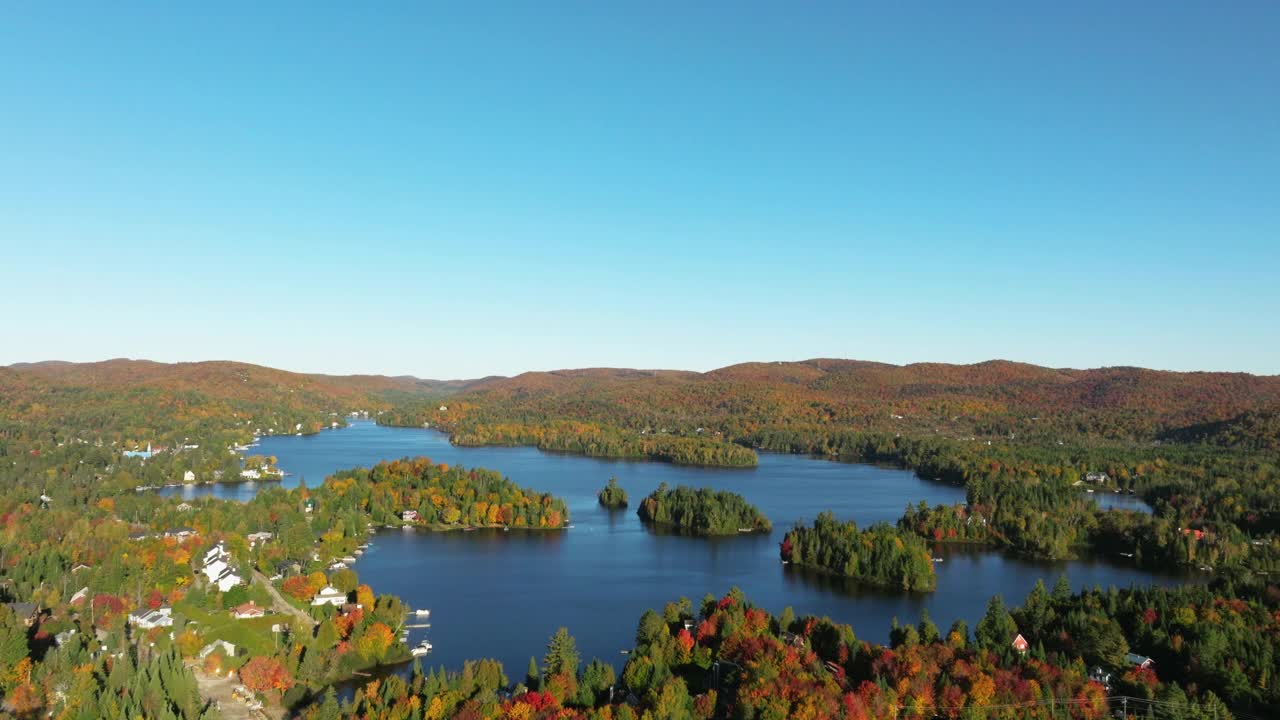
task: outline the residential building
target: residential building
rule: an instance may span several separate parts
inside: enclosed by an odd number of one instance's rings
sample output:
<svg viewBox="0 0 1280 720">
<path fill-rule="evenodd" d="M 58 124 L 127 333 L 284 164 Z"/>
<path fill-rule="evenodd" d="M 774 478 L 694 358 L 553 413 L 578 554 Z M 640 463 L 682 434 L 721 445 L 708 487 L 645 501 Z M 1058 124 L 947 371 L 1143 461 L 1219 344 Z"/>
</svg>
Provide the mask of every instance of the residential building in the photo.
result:
<svg viewBox="0 0 1280 720">
<path fill-rule="evenodd" d="M 149 610 L 132 613 L 128 616 L 128 622 L 142 629 L 151 629 L 159 627 L 170 627 L 173 625 L 172 608 L 159 608 L 154 610 Z"/>
<path fill-rule="evenodd" d="M 4 604 L 13 612 L 16 619 L 22 620 L 27 627 L 31 627 L 40 614 L 40 608 L 38 604 L 31 602 L 13 602 Z"/>
<path fill-rule="evenodd" d="M 1015 651 L 1021 654 L 1025 654 L 1029 648 L 1029 644 L 1022 634 L 1018 633 L 1013 639 L 1011 645 Z"/>
<path fill-rule="evenodd" d="M 254 603 L 250 601 L 233 608 L 231 612 L 234 618 L 239 619 L 256 618 L 265 616 L 265 610 Z"/>
<path fill-rule="evenodd" d="M 329 605 L 339 607 L 347 603 L 348 599 L 347 593 L 342 592 L 331 586 L 325 586 L 312 600 L 312 606 Z"/>
<path fill-rule="evenodd" d="M 231 558 L 222 544 L 218 543 L 205 554 L 202 571 L 211 583 L 217 586 L 221 592 L 226 592 L 233 587 L 242 583 L 242 579 L 230 565 Z"/>
<path fill-rule="evenodd" d="M 1130 664 L 1139 668 L 1144 669 L 1153 667 L 1154 663 L 1153 659 L 1147 656 L 1134 653 L 1128 653 L 1126 656 L 1126 661 Z"/>
</svg>

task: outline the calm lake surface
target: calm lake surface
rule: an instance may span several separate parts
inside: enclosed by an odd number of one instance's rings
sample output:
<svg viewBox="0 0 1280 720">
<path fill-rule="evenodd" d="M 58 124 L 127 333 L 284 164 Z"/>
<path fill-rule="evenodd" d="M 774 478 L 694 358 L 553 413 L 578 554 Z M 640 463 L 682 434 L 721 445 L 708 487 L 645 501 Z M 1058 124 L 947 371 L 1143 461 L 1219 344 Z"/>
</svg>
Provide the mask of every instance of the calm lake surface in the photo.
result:
<svg viewBox="0 0 1280 720">
<path fill-rule="evenodd" d="M 512 681 L 522 677 L 530 655 L 542 656 L 548 637 L 563 625 L 576 636 L 584 661 L 596 656 L 621 667 L 641 612 L 687 595 L 696 605 L 706 592 L 719 596 L 736 584 L 751 600 L 775 613 L 790 605 L 799 614 L 825 615 L 852 625 L 858 637 L 885 643 L 892 618 L 914 623 L 925 609 L 943 630 L 957 617 L 976 625 L 993 593 L 1019 604 L 1039 578 L 1050 585 L 1064 573 L 1074 587 L 1179 584 L 1189 578 L 1137 570 L 1120 559 L 1045 563 L 967 546 L 939 546 L 938 591 L 924 595 L 857 589 L 830 577 L 818 576 L 780 564 L 777 544 L 793 522 L 827 509 L 864 526 L 878 521 L 895 522 L 909 502 L 956 503 L 966 499 L 963 488 L 922 480 L 910 471 L 778 454 L 761 454 L 759 467 L 748 469 L 688 468 L 659 463 L 615 461 L 545 453 L 532 448 L 463 448 L 452 446 L 444 434 L 431 430 L 384 427 L 361 421 L 346 429 L 305 436 L 264 437 L 253 453 L 276 456 L 291 488 L 303 476 L 312 487 L 333 471 L 408 456 L 425 455 L 438 462 L 499 470 L 521 485 L 563 496 L 570 509 L 572 530 L 539 533 L 491 531 L 432 533 L 397 530 L 380 532 L 355 568 L 363 582 L 431 611 L 431 628 L 412 631 L 411 644 L 426 636 L 436 648 L 423 664 L 459 667 L 464 659 L 490 657 L 502 660 Z M 732 490 L 758 506 L 775 524 L 773 534 L 703 539 L 655 533 L 641 524 L 633 507 L 661 482 Z M 267 483 L 169 488 L 166 493 L 244 500 Z M 595 493 L 614 475 L 631 497 L 631 510 L 610 512 L 598 506 Z M 1114 495 L 1125 506 L 1140 510 L 1141 500 Z"/>
</svg>

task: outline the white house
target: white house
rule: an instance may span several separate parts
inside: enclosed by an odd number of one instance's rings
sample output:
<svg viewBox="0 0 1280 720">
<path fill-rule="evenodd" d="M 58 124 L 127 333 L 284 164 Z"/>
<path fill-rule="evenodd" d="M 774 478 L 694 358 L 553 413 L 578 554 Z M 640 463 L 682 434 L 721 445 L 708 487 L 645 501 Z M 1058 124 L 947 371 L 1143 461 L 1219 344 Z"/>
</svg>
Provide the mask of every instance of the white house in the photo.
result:
<svg viewBox="0 0 1280 720">
<path fill-rule="evenodd" d="M 130 623 L 142 629 L 151 629 L 159 627 L 171 627 L 173 624 L 172 612 L 171 608 L 161 608 L 154 610 L 148 610 L 145 612 L 138 612 L 132 613 L 127 617 Z"/>
<path fill-rule="evenodd" d="M 245 479 L 254 480 L 260 479 L 261 475 L 260 470 L 251 468 L 240 471 L 240 476 Z"/>
<path fill-rule="evenodd" d="M 420 518 L 419 514 L 416 510 L 409 509 L 401 511 L 402 522 L 417 522 Z"/>
<path fill-rule="evenodd" d="M 242 579 L 229 564 L 230 557 L 221 543 L 208 550 L 205 556 L 202 571 L 211 583 L 216 585 L 222 593 L 241 583 Z"/>
<path fill-rule="evenodd" d="M 184 483 L 191 483 L 195 481 L 196 477 L 194 471 L 188 470 L 184 472 L 183 479 Z"/>
<path fill-rule="evenodd" d="M 249 541 L 251 549 L 259 543 L 264 543 L 272 538 L 273 536 L 272 532 L 262 531 L 249 534 L 246 537 Z"/>
<path fill-rule="evenodd" d="M 341 606 L 347 603 L 347 594 L 342 592 L 331 586 L 325 586 L 312 600 L 312 605 L 317 606 L 324 605 Z"/>
<path fill-rule="evenodd" d="M 203 560 L 203 563 L 206 567 L 216 560 L 229 558 L 229 556 L 221 542 L 219 542 L 208 550 Z"/>
</svg>

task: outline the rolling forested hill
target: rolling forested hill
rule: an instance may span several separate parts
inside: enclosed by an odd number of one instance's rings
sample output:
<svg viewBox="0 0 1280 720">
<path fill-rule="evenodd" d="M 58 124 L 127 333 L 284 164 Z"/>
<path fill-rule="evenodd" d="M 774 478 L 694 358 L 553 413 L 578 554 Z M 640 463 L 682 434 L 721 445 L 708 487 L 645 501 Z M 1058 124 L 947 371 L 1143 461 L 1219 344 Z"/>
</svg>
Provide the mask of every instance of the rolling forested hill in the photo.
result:
<svg viewBox="0 0 1280 720">
<path fill-rule="evenodd" d="M 902 366 L 850 360 L 815 359 L 801 362 L 745 363 L 703 373 L 602 369 L 526 373 L 515 377 L 481 380 L 454 397 L 447 413 L 436 413 L 436 423 L 458 428 L 504 422 L 534 422 L 548 418 L 600 423 L 622 428 L 694 433 L 699 427 L 737 438 L 769 425 L 809 425 L 957 436 L 1043 435 L 1048 439 L 1085 436 L 1114 440 L 1180 439 L 1179 429 L 1235 418 L 1243 413 L 1280 407 L 1280 377 L 1229 373 L 1179 373 L 1124 367 L 1085 370 L 1055 369 L 999 360 L 971 365 L 921 364 Z"/>
<path fill-rule="evenodd" d="M 44 362 L 0 367 L 0 443 L 6 438 L 53 441 L 70 432 L 103 440 L 131 443 L 163 443 L 215 433 L 234 432 L 244 435 L 256 430 L 280 432 L 313 432 L 353 411 L 379 412 L 405 400 L 444 397 L 466 386 L 466 382 L 438 382 L 406 377 L 305 375 L 237 362 L 162 363 L 119 359 L 93 363 Z"/>
</svg>

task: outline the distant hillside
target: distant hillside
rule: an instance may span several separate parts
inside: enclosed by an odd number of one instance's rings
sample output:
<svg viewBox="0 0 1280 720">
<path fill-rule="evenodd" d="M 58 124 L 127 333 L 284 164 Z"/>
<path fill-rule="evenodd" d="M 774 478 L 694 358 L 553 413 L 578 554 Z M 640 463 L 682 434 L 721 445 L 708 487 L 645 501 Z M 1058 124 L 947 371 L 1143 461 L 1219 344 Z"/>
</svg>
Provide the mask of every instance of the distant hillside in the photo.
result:
<svg viewBox="0 0 1280 720">
<path fill-rule="evenodd" d="M 1166 433 L 1164 439 L 1182 442 L 1194 442 L 1211 444 L 1224 447 L 1263 452 L 1280 452 L 1280 409 L 1249 411 L 1228 420 L 1199 424 Z"/>
<path fill-rule="evenodd" d="M 400 402 L 442 398 L 468 386 L 468 381 L 431 381 L 409 377 L 312 375 L 295 373 L 249 364 L 223 361 L 167 364 L 141 360 L 118 359 L 91 363 L 42 362 L 18 364 L 0 368 L 0 437 L 59 436 L 68 432 L 124 442 L 166 441 L 240 427 L 240 431 L 311 432 L 331 424 L 349 412 L 385 410 Z"/>
<path fill-rule="evenodd" d="M 740 437 L 766 425 L 809 425 L 969 435 L 1045 434 L 1151 440 L 1181 428 L 1228 419 L 1280 403 L 1280 377 L 1238 373 L 1172 372 L 1123 367 L 1082 370 L 1048 368 L 1000 360 L 966 365 L 928 363 L 901 366 L 853 360 L 816 359 L 799 362 L 745 363 L 702 373 L 621 369 L 597 369 L 539 372 L 477 382 L 454 397 L 449 411 L 431 419 L 446 425 L 533 421 L 549 418 L 605 423 L 619 427 L 690 432 L 702 427 Z"/>
</svg>

